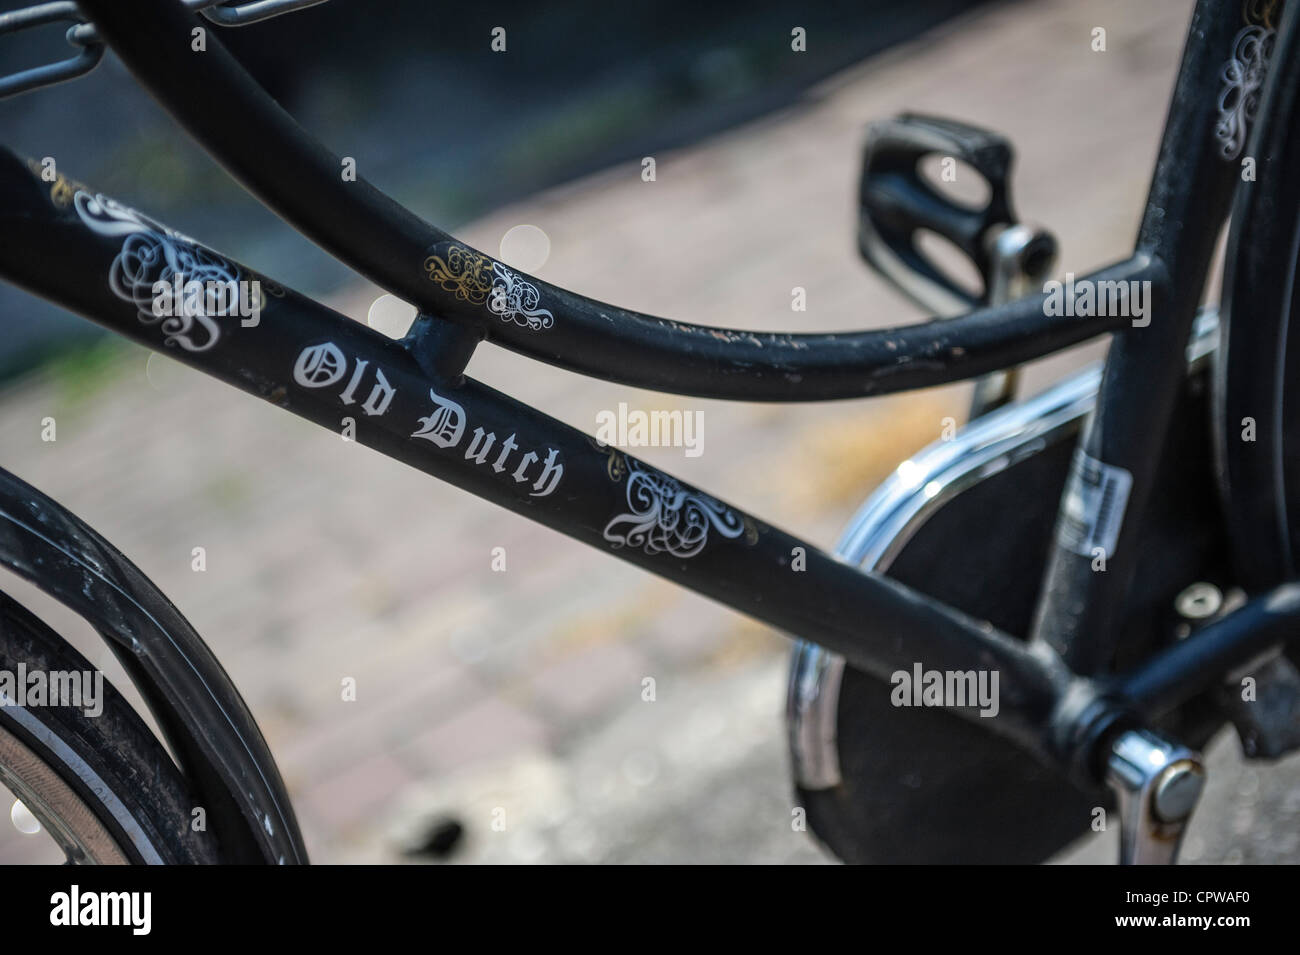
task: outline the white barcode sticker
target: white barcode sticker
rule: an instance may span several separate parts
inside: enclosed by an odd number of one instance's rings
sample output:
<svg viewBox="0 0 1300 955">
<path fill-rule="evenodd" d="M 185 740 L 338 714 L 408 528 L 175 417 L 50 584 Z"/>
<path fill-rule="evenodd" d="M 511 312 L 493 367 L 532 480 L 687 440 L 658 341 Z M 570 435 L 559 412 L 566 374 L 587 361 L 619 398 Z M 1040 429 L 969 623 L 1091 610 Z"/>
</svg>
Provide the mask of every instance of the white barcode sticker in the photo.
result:
<svg viewBox="0 0 1300 955">
<path fill-rule="evenodd" d="M 1113 556 L 1132 483 L 1132 476 L 1127 470 L 1106 464 L 1093 458 L 1080 448 L 1076 450 L 1071 467 L 1063 511 L 1057 527 L 1057 539 L 1060 546 L 1082 556 L 1093 557 L 1099 547 L 1106 557 Z"/>
</svg>

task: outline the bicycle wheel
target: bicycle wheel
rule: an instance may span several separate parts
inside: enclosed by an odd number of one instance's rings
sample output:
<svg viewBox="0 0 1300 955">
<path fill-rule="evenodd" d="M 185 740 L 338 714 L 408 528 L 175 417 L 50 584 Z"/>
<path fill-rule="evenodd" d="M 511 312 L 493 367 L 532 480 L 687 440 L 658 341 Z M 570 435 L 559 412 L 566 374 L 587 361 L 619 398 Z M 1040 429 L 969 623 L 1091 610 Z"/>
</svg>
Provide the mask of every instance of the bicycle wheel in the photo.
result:
<svg viewBox="0 0 1300 955">
<path fill-rule="evenodd" d="M 1222 314 L 1223 338 L 1215 366 L 1215 437 L 1221 495 L 1231 531 L 1233 562 L 1242 587 L 1254 594 L 1296 578 L 1300 565 L 1300 329 L 1293 318 L 1300 309 L 1300 180 L 1293 173 L 1300 158 L 1300 38 L 1294 25 L 1278 31 L 1260 117 L 1247 157 L 1257 160 L 1256 177 L 1240 183 L 1233 211 L 1226 257 Z M 1300 649 L 1290 654 L 1300 660 Z"/>
<path fill-rule="evenodd" d="M 176 765 L 140 717 L 109 683 L 103 680 L 93 707 L 56 705 L 50 693 L 40 698 L 43 705 L 30 705 L 29 691 L 8 692 L 0 708 L 0 782 L 23 803 L 72 864 L 189 864 L 218 862 L 214 840 L 206 831 L 194 832 L 190 824 L 197 805 Z M 12 675 L 7 685 L 13 691 L 15 678 L 40 674 L 47 684 L 52 674 L 90 674 L 95 670 L 87 660 L 40 619 L 0 591 L 0 672 Z"/>
</svg>

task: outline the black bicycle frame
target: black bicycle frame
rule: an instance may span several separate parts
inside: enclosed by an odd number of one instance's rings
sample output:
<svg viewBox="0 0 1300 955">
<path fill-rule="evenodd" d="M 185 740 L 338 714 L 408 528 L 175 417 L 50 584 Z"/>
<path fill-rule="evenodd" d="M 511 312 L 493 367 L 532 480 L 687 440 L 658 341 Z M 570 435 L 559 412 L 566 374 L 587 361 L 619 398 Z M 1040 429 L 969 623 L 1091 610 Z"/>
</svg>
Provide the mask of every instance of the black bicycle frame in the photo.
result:
<svg viewBox="0 0 1300 955">
<path fill-rule="evenodd" d="M 1051 317 L 1040 295 L 944 321 L 849 334 L 770 334 L 692 326 L 605 305 L 523 275 L 426 224 L 362 180 L 345 181 L 340 160 L 299 128 L 209 35 L 204 52 L 193 51 L 190 32 L 201 24 L 175 0 L 81 0 L 100 33 L 146 88 L 248 189 L 331 253 L 422 312 L 407 339 L 395 342 L 62 177 L 51 183 L 11 155 L 0 156 L 0 235 L 0 275 L 146 345 L 379 451 L 797 636 L 822 644 L 883 679 L 921 659 L 943 668 L 1000 670 L 1001 712 L 980 724 L 1013 739 L 1044 759 L 1088 774 L 1095 742 L 1106 732 L 1186 699 L 1201 688 L 1207 659 L 1232 666 L 1293 632 L 1300 604 L 1292 588 L 1263 597 L 1119 681 L 1099 678 L 1112 653 L 1154 472 L 1151 436 L 1164 433 L 1183 371 L 1183 352 L 1218 230 L 1227 214 L 1239 167 L 1223 157 L 1215 132 L 1222 69 L 1243 22 L 1239 5 L 1200 0 L 1195 10 L 1136 252 L 1089 280 L 1151 282 L 1151 321 L 1135 328 L 1127 317 Z M 1089 561 L 1060 548 L 1049 570 L 1037 638 L 1025 643 L 878 574 L 858 569 L 462 374 L 475 346 L 484 339 L 582 374 L 663 391 L 744 400 L 807 401 L 876 395 L 964 379 L 1019 363 L 1106 333 L 1115 334 L 1094 420 L 1082 444 L 1088 456 L 1132 474 L 1130 503 L 1106 574 L 1090 573 Z M 256 326 L 239 318 L 158 317 L 138 284 L 143 278 L 174 277 L 181 267 L 260 284 L 266 295 Z M 1295 34 L 1296 17 L 1291 9 L 1279 34 Z"/>
</svg>

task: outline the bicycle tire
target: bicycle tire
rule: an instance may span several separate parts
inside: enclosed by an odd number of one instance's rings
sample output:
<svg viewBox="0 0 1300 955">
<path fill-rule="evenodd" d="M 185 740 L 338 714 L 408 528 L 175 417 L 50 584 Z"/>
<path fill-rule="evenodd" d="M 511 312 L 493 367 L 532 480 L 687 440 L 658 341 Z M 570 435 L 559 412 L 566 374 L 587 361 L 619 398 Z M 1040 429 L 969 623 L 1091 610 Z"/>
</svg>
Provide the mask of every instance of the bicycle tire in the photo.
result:
<svg viewBox="0 0 1300 955">
<path fill-rule="evenodd" d="M 1293 172 L 1300 155 L 1300 46 L 1294 19 L 1300 14 L 1286 11 L 1292 25 L 1279 30 L 1258 125 L 1245 158 L 1256 159 L 1256 177 L 1239 184 L 1228 238 L 1221 315 L 1223 340 L 1216 358 L 1214 428 L 1220 492 L 1231 532 L 1232 556 L 1240 584 L 1250 593 L 1260 593 L 1296 576 L 1300 553 L 1300 385 L 1300 332 L 1292 327 L 1292 315 L 1300 309 L 1300 185 Z"/>
<path fill-rule="evenodd" d="M 102 711 L 89 717 L 82 708 L 61 705 L 23 706 L 21 699 L 0 707 L 0 780 L 29 808 L 63 850 L 69 862 L 80 864 L 195 864 L 219 862 L 215 837 L 191 826 L 197 804 L 180 770 L 141 718 L 112 685 L 104 679 L 99 701 Z M 0 591 L 0 669 L 11 674 L 34 671 L 87 673 L 95 669 L 80 653 L 39 618 L 8 595 Z"/>
</svg>

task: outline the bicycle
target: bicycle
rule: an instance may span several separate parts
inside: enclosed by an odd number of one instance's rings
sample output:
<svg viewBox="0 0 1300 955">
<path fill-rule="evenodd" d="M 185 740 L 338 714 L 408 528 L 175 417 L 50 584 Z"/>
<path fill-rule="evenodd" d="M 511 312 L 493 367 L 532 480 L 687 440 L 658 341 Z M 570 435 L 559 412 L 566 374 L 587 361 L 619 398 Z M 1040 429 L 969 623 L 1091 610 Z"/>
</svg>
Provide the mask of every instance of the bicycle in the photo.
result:
<svg viewBox="0 0 1300 955">
<path fill-rule="evenodd" d="M 357 442 L 797 636 L 788 711 L 796 790 L 815 834 L 845 861 L 1041 861 L 1087 828 L 1095 807 L 1120 805 L 1123 862 L 1172 862 L 1205 780 L 1197 747 L 1231 721 L 1255 757 L 1275 757 L 1299 747 L 1295 631 L 1300 613 L 1290 489 L 1297 440 L 1282 404 L 1294 361 L 1286 339 L 1300 227 L 1300 194 L 1285 174 L 1298 148 L 1299 8 L 1268 0 L 1196 4 L 1135 252 L 1069 284 L 1045 283 L 1056 253 L 1050 234 L 1017 223 L 1009 196 L 1010 145 L 997 135 L 952 121 L 909 115 L 874 126 L 864 151 L 859 245 L 865 260 L 934 312 L 957 316 L 857 334 L 773 334 L 693 326 L 596 302 L 519 272 L 424 222 L 358 177 L 302 131 L 215 40 L 192 48 L 198 16 L 237 24 L 311 5 L 315 0 L 270 0 L 218 7 L 210 0 L 44 3 L 0 18 L 0 33 L 66 19 L 75 57 L 0 81 L 5 95 L 85 74 L 109 46 L 173 117 L 250 192 L 335 257 L 420 311 L 407 337 L 395 342 L 75 181 L 0 153 L 1 229 L 0 273 L 11 282 L 326 428 L 354 427 Z M 76 516 L 11 474 L 0 472 L 0 563 L 95 624 L 153 711 L 176 761 L 113 690 L 100 720 L 55 707 L 0 705 L 0 774 L 73 861 L 305 863 L 290 800 L 254 719 L 200 637 L 150 581 Z M 866 503 L 833 556 L 463 374 L 483 341 L 591 377 L 690 396 L 772 402 L 863 398 L 956 381 L 978 381 L 972 420 L 956 437 L 917 456 Z M 36 617 L 8 598 L 0 602 L 0 669 L 83 670 L 90 666 Z M 1101 335 L 1113 336 L 1105 364 L 1015 403 L 1015 366 Z M 935 154 L 964 160 L 990 184 L 982 209 L 956 204 L 920 174 L 920 161 Z M 974 262 L 985 284 L 978 296 L 964 289 L 916 244 L 923 230 L 945 236 Z M 1220 226 L 1232 211 L 1222 314 L 1197 310 Z M 1241 673 L 1250 673 L 1261 706 L 1233 697 Z M 206 807 L 208 829 L 189 826 L 192 806 Z"/>
</svg>

